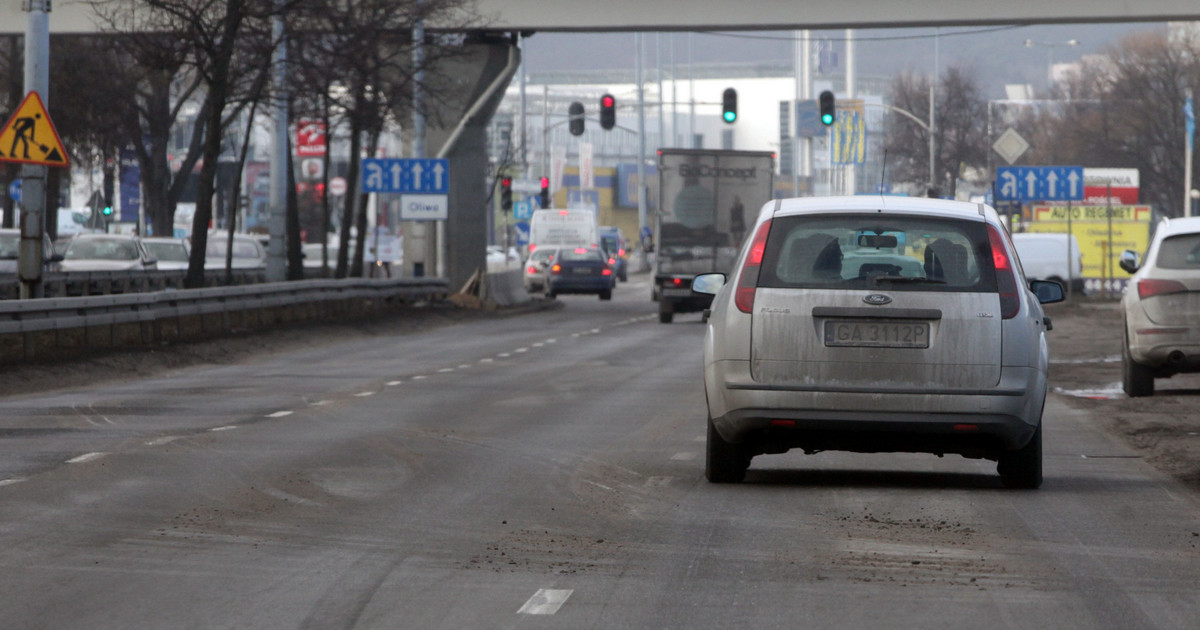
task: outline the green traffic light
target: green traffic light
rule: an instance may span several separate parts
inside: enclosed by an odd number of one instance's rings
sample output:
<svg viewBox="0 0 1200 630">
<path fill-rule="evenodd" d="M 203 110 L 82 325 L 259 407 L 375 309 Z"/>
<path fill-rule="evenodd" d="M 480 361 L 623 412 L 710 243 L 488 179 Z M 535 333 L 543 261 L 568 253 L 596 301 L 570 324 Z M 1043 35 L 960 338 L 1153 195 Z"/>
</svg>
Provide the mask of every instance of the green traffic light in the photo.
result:
<svg viewBox="0 0 1200 630">
<path fill-rule="evenodd" d="M 821 118 L 822 123 L 827 126 L 832 125 L 834 121 L 834 116 L 830 114 L 823 114 Z"/>
<path fill-rule="evenodd" d="M 112 215 L 113 211 L 112 207 L 104 207 L 102 211 L 102 212 L 105 216 L 109 216 Z"/>
<path fill-rule="evenodd" d="M 723 115 L 725 122 L 730 123 L 734 122 L 736 120 L 737 116 L 736 112 L 730 111 L 725 111 Z"/>
</svg>

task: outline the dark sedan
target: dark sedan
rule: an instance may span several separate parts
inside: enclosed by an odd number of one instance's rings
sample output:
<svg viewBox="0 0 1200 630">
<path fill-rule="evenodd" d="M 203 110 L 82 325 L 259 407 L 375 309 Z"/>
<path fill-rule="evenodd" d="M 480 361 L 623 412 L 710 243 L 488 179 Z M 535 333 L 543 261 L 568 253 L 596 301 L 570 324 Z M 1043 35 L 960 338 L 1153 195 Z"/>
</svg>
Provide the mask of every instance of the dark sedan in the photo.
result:
<svg viewBox="0 0 1200 630">
<path fill-rule="evenodd" d="M 602 249 L 595 246 L 559 249 L 546 276 L 546 297 L 553 299 L 559 294 L 578 293 L 596 293 L 601 300 L 610 300 L 616 277 L 605 253 Z"/>
</svg>

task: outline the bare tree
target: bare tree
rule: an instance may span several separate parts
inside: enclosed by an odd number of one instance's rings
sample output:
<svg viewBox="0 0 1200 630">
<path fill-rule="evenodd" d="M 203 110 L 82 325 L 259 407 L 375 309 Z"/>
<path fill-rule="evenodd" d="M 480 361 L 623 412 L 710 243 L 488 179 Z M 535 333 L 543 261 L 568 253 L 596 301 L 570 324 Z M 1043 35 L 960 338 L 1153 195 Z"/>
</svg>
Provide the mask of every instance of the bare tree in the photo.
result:
<svg viewBox="0 0 1200 630">
<path fill-rule="evenodd" d="M 299 4 L 291 20 L 299 47 L 304 53 L 306 72 L 297 74 L 312 97 L 319 91 L 318 101 L 321 112 L 340 112 L 340 122 L 347 126 L 350 145 L 350 162 L 341 216 L 336 277 L 362 274 L 367 222 L 367 198 L 357 194 L 363 154 L 373 155 L 386 128 L 411 113 L 410 100 L 417 70 L 412 63 L 412 27 L 418 18 L 464 29 L 473 26 L 473 19 L 468 0 L 309 0 Z M 433 36 L 426 43 L 426 65 L 428 87 L 436 84 L 437 63 L 461 52 L 455 40 Z M 356 229 L 356 247 L 350 248 L 350 226 Z M 437 89 L 430 89 L 431 98 L 436 98 Z M 348 258 L 353 248 L 354 260 Z"/>
<path fill-rule="evenodd" d="M 888 170 L 893 173 L 892 181 L 923 182 L 933 189 L 947 192 L 967 168 L 981 168 L 987 166 L 987 103 L 968 71 L 958 67 L 950 67 L 944 74 L 935 93 L 934 143 L 936 150 L 933 181 L 929 182 L 929 132 L 904 115 L 893 112 L 889 116 L 888 130 L 885 144 L 888 156 Z M 928 77 L 902 73 L 892 84 L 892 105 L 909 113 L 923 121 L 929 121 L 930 82 Z"/>
<path fill-rule="evenodd" d="M 1185 116 L 1183 110 L 1186 88 L 1200 93 L 1200 42 L 1183 36 L 1170 38 L 1164 33 L 1148 32 L 1131 36 L 1107 51 L 1102 62 L 1089 65 L 1067 86 L 1072 99 L 1057 109 L 1043 112 L 1038 121 L 1042 132 L 1037 142 L 1038 158 L 1046 163 L 1070 163 L 1088 166 L 1137 168 L 1140 173 L 1140 200 L 1153 204 L 1159 211 L 1172 216 L 1180 214 L 1185 202 L 1183 189 L 1184 171 Z"/>
</svg>

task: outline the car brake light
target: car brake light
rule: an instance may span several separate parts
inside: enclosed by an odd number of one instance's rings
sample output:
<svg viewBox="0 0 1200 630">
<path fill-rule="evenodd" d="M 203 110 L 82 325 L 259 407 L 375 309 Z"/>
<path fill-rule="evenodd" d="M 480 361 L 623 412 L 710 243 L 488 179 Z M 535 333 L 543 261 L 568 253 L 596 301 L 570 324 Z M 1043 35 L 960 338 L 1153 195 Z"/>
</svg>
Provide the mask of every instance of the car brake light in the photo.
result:
<svg viewBox="0 0 1200 630">
<path fill-rule="evenodd" d="M 566 210 L 559 210 L 558 213 L 561 216 L 566 216 L 568 215 L 568 211 Z"/>
<path fill-rule="evenodd" d="M 1139 298 L 1144 299 L 1159 295 L 1187 292 L 1188 290 L 1186 286 L 1180 282 L 1172 280 L 1152 279 L 1144 278 L 1137 281 L 1137 289 Z"/>
<path fill-rule="evenodd" d="M 532 253 L 537 249 L 537 245 L 533 243 L 530 243 L 528 247 L 529 248 L 529 252 Z"/>
<path fill-rule="evenodd" d="M 533 274 L 537 273 L 537 271 L 536 267 L 532 266 L 527 267 L 527 273 Z"/>
<path fill-rule="evenodd" d="M 988 225 L 988 235 L 996 274 L 997 286 L 999 293 L 1002 319 L 1010 319 L 1016 316 L 1020 309 L 1019 289 L 1009 255 L 1004 245 L 1003 239 L 996 227 Z"/>
<path fill-rule="evenodd" d="M 575 254 L 585 254 L 587 253 L 587 249 L 585 248 L 576 248 L 574 251 Z"/>
<path fill-rule="evenodd" d="M 551 267 L 551 273 L 556 274 L 560 274 L 561 272 L 561 265 L 557 264 L 556 264 Z"/>
<path fill-rule="evenodd" d="M 601 273 L 605 276 L 609 276 L 612 274 L 612 270 L 608 268 L 604 268 Z"/>
<path fill-rule="evenodd" d="M 735 292 L 735 304 L 741 312 L 748 313 L 752 311 L 759 272 L 763 257 L 771 220 L 767 220 L 759 228 L 755 234 Z"/>
<path fill-rule="evenodd" d="M 608 260 L 608 264 L 613 265 L 615 265 L 616 261 L 616 259 L 612 257 L 611 256 Z"/>
<path fill-rule="evenodd" d="M 676 287 L 681 286 L 683 282 L 682 278 L 673 278 L 672 282 Z"/>
<path fill-rule="evenodd" d="M 623 257 L 627 254 L 626 253 L 624 248 L 620 248 L 618 251 L 618 255 L 621 257 Z"/>
</svg>

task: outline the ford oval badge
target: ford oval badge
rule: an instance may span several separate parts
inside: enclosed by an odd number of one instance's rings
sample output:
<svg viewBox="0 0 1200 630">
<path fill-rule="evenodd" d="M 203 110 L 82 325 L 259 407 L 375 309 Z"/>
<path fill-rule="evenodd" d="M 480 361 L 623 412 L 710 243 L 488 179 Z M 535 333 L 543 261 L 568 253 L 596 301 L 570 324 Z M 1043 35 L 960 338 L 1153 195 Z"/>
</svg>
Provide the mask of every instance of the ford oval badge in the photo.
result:
<svg viewBox="0 0 1200 630">
<path fill-rule="evenodd" d="M 866 304 L 875 305 L 885 305 L 890 303 L 893 301 L 889 296 L 881 294 L 869 294 L 862 299 Z"/>
</svg>

